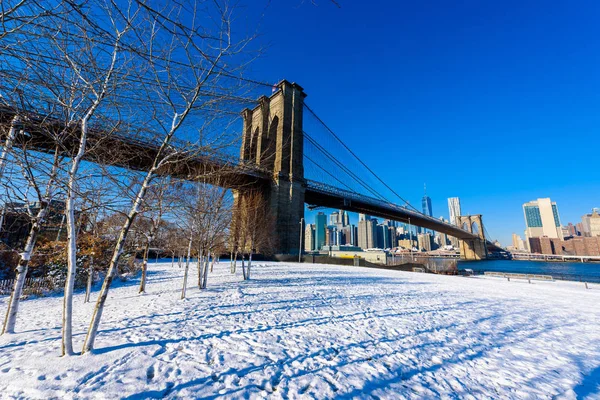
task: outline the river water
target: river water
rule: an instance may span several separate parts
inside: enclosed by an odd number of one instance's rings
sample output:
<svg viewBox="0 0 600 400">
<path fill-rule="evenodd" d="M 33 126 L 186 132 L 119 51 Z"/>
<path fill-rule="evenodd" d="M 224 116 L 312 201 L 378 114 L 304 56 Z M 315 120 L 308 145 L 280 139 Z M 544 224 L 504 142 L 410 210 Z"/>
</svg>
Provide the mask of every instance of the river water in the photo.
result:
<svg viewBox="0 0 600 400">
<path fill-rule="evenodd" d="M 583 281 L 600 283 L 600 263 L 574 263 L 509 260 L 488 260 L 484 261 L 459 261 L 458 266 L 459 271 L 468 268 L 477 271 L 491 271 L 521 273 L 551 275 L 556 279 Z"/>
<path fill-rule="evenodd" d="M 550 275 L 557 279 L 583 281 L 600 283 L 600 263 L 575 263 L 528 261 L 503 260 L 488 260 L 484 261 L 459 261 L 457 266 L 460 271 L 468 268 L 480 273 L 487 271 L 507 272 Z M 437 265 L 441 270 L 454 266 L 457 261 L 456 259 L 440 259 L 433 258 L 425 260 L 429 268 L 434 269 L 433 264 Z M 171 258 L 160 258 L 157 262 L 171 263 Z M 149 262 L 156 262 L 156 259 L 150 259 Z M 191 262 L 196 262 L 196 259 L 192 259 Z M 222 261 L 228 261 L 223 258 Z M 174 264 L 177 265 L 177 259 Z"/>
</svg>

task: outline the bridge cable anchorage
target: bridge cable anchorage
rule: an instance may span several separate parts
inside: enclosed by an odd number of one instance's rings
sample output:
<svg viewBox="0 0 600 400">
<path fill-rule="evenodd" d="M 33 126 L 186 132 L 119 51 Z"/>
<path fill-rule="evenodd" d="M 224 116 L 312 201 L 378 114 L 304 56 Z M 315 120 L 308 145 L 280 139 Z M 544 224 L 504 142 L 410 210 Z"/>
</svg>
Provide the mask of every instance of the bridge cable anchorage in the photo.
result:
<svg viewBox="0 0 600 400">
<path fill-rule="evenodd" d="M 358 183 L 368 191 L 377 197 L 385 201 L 389 201 L 385 197 L 376 191 L 368 185 L 361 179 L 338 160 L 328 151 L 306 132 L 303 132 L 305 136 L 311 144 L 312 144 L 331 161 L 354 180 Z M 321 169 L 328 173 L 328 175 L 333 176 L 317 164 L 312 160 L 309 160 L 314 163 Z M 355 191 L 345 184 L 344 185 L 352 191 Z M 339 182 L 339 180 L 334 177 L 335 180 Z M 309 157 L 305 155 L 307 158 Z"/>
<path fill-rule="evenodd" d="M 389 190 L 396 196 L 411 208 L 420 213 L 420 211 L 413 206 L 406 200 L 395 191 L 388 185 L 370 168 L 339 138 L 333 131 L 305 102 L 304 106 L 329 132 L 352 156 L 356 159 L 380 182 Z"/>
</svg>

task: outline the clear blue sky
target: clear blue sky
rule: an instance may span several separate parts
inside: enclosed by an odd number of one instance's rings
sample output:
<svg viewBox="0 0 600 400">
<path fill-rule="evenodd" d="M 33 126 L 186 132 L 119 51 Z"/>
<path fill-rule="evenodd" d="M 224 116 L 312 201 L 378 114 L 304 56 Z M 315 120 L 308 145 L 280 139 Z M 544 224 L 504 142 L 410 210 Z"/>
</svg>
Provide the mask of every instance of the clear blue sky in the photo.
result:
<svg viewBox="0 0 600 400">
<path fill-rule="evenodd" d="M 524 227 L 522 203 L 540 197 L 550 197 L 558 203 L 562 223 L 579 222 L 581 215 L 600 205 L 600 3 L 596 1 L 491 1 L 470 0 L 458 2 L 372 1 L 340 0 L 341 9 L 324 0 L 317 0 L 317 7 L 307 0 L 272 0 L 265 10 L 248 8 L 248 13 L 237 21 L 255 21 L 255 12 L 264 11 L 260 28 L 260 43 L 268 46 L 266 55 L 255 62 L 249 74 L 258 79 L 274 82 L 284 78 L 301 84 L 308 94 L 307 102 L 386 182 L 419 209 L 424 182 L 432 199 L 434 216 L 448 215 L 447 197 L 461 197 L 463 213 L 482 213 L 489 234 L 508 245 L 513 231 L 522 234 Z"/>
</svg>

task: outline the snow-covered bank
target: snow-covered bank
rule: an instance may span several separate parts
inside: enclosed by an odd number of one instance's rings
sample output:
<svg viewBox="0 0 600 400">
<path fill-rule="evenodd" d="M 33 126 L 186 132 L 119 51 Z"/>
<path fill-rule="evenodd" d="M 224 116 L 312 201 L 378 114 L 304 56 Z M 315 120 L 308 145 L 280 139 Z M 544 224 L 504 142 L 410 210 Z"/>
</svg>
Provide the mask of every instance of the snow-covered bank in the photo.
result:
<svg viewBox="0 0 600 400">
<path fill-rule="evenodd" d="M 202 292 L 190 285 L 186 301 L 179 300 L 183 271 L 168 264 L 151 264 L 146 295 L 138 295 L 135 281 L 116 288 L 110 293 L 94 355 L 59 358 L 61 303 L 60 296 L 23 301 L 16 328 L 18 334 L 0 338 L 0 393 L 1 397 L 48 398 L 257 398 L 316 398 L 351 397 L 414 398 L 449 396 L 465 398 L 520 398 L 529 397 L 600 398 L 600 286 L 585 291 L 583 284 L 568 282 L 508 282 L 502 279 L 453 277 L 349 267 L 300 264 L 273 264 L 255 268 L 251 282 L 229 274 L 229 264 L 218 265 L 209 277 L 208 289 Z M 94 304 L 83 304 L 83 294 L 74 296 L 74 347 L 80 347 Z M 0 311 L 5 313 L 7 297 L 0 298 Z"/>
</svg>

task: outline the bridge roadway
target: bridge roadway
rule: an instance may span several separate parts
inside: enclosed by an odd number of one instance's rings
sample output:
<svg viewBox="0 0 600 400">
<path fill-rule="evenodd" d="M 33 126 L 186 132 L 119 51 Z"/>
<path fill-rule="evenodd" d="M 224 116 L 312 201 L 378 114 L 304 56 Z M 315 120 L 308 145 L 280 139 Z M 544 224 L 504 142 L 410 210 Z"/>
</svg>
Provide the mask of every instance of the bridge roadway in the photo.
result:
<svg viewBox="0 0 600 400">
<path fill-rule="evenodd" d="M 427 216 L 419 212 L 389 202 L 355 193 L 318 182 L 308 180 L 306 185 L 305 202 L 310 205 L 319 206 L 336 209 L 341 209 L 352 212 L 356 212 L 378 217 L 402 222 L 443 233 L 465 240 L 476 239 L 479 237 L 456 226 L 445 223 L 435 218 Z"/>
<path fill-rule="evenodd" d="M 172 158 L 159 173 L 191 181 L 201 178 L 213 184 L 234 189 L 241 189 L 267 183 L 272 179 L 272 173 L 253 164 L 241 161 L 239 158 L 218 156 L 204 153 L 190 143 L 174 140 L 167 152 Z M 305 203 L 311 205 L 351 211 L 407 223 L 450 235 L 464 240 L 477 239 L 477 235 L 472 234 L 458 227 L 395 204 L 317 182 L 308 180 L 305 189 Z M 141 135 L 129 136 L 117 133 L 106 134 L 102 131 L 91 131 L 87 146 L 89 150 L 85 156 L 88 161 L 135 170 L 146 171 L 151 168 L 160 145 L 153 137 Z M 24 118 L 20 132 L 16 138 L 15 143 L 33 150 L 48 153 L 53 152 L 56 146 L 56 139 L 48 132 L 61 132 L 65 126 L 53 120 L 31 113 Z M 67 156 L 75 151 L 78 141 L 78 133 L 76 129 L 62 136 L 61 151 Z M 8 127 L 14 115 L 13 109 L 0 106 L 0 124 Z M 0 137 L 4 142 L 8 130 L 3 128 Z"/>
<path fill-rule="evenodd" d="M 258 182 L 268 180 L 272 174 L 252 164 L 241 161 L 239 158 L 210 154 L 192 143 L 174 139 L 164 153 L 171 159 L 157 173 L 192 181 L 202 179 L 210 183 L 228 188 L 237 189 L 254 185 Z M 152 167 L 161 143 L 156 139 L 159 135 L 154 136 L 146 134 L 127 135 L 117 132 L 108 133 L 98 130 L 91 130 L 87 143 L 87 151 L 84 157 L 87 161 L 139 171 L 147 171 Z M 74 153 L 77 148 L 79 140 L 78 128 L 65 133 L 64 124 L 54 119 L 49 119 L 34 113 L 28 113 L 22 120 L 21 129 L 15 140 L 15 145 L 24 146 L 28 149 L 51 154 L 56 149 L 58 132 L 61 134 L 60 143 L 61 151 L 66 157 Z M 5 141 L 9 126 L 14 116 L 14 111 L 7 107 L 0 106 L 0 124 L 7 128 L 0 131 L 0 140 Z"/>
</svg>

